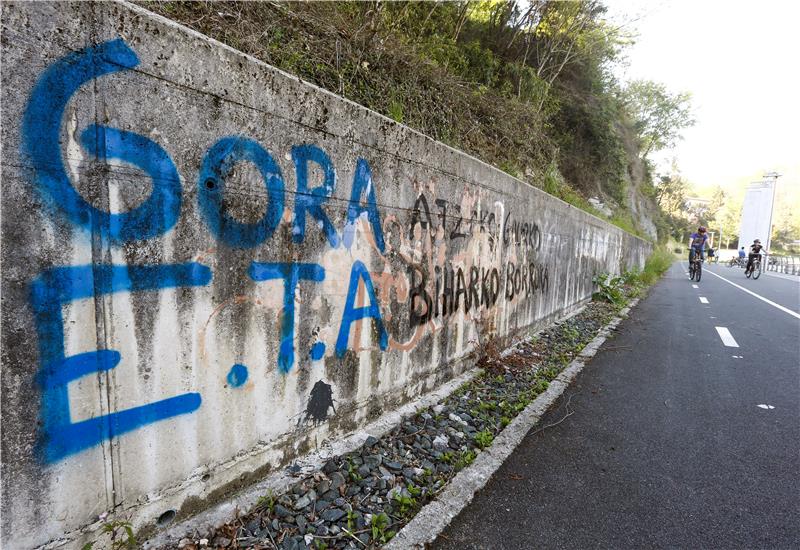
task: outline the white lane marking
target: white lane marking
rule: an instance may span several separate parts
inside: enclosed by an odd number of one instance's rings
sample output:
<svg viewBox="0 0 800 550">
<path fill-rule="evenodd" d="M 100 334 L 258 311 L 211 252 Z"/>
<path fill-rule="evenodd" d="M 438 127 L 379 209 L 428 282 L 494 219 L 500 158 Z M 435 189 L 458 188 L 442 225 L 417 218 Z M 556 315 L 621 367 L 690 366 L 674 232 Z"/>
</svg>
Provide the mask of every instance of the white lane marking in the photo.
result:
<svg viewBox="0 0 800 550">
<path fill-rule="evenodd" d="M 712 316 L 710 316 L 710 319 L 716 319 L 716 317 Z"/>
<path fill-rule="evenodd" d="M 758 407 L 764 409 L 768 409 L 768 410 L 776 408 L 774 406 L 766 404 L 759 404 Z"/>
<path fill-rule="evenodd" d="M 728 328 L 724 327 L 715 327 L 716 330 L 724 345 L 728 347 L 739 347 L 739 346 L 731 334 Z"/>
<path fill-rule="evenodd" d="M 715 273 L 709 270 L 707 272 L 721 279 L 735 287 L 767 303 L 778 309 L 787 313 L 799 319 L 800 319 L 800 314 L 797 313 L 757 294 Z"/>
<path fill-rule="evenodd" d="M 707 298 L 705 297 L 699 297 L 700 302 L 704 304 L 708 304 L 709 302 Z"/>
<path fill-rule="evenodd" d="M 698 285 L 694 284 L 692 284 L 692 288 L 696 289 L 699 288 Z"/>
<path fill-rule="evenodd" d="M 736 358 L 739 359 L 743 358 L 743 356 L 737 355 L 732 355 L 732 358 Z"/>
</svg>

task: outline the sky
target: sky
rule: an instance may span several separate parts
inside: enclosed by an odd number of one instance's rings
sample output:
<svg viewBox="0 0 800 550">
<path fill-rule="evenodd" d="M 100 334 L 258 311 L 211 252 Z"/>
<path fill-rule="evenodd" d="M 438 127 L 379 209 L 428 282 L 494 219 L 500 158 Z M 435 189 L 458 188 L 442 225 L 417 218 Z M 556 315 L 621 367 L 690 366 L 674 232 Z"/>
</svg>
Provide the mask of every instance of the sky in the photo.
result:
<svg viewBox="0 0 800 550">
<path fill-rule="evenodd" d="M 800 30 L 800 1 L 763 0 L 759 2 L 692 0 L 606 0 L 610 19 L 637 33 L 636 43 L 629 48 L 627 65 L 616 68 L 616 73 L 622 80 L 647 79 L 664 83 L 671 92 L 689 91 L 697 124 L 683 132 L 685 139 L 674 149 L 652 157 L 663 168 L 675 157 L 681 173 L 692 183 L 700 187 L 736 185 L 744 179 L 759 179 L 764 172 L 776 170 L 783 175 L 779 184 L 800 186 Z"/>
</svg>

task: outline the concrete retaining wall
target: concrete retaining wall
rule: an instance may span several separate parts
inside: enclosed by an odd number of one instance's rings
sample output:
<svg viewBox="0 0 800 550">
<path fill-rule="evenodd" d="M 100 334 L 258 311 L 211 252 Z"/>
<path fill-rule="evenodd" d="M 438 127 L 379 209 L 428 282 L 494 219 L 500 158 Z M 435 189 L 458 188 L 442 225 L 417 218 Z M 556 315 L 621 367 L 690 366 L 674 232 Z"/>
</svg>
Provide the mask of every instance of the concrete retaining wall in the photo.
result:
<svg viewBox="0 0 800 550">
<path fill-rule="evenodd" d="M 81 544 L 102 512 L 113 511 L 143 530 L 171 509 L 185 516 L 234 488 L 283 465 L 321 441 L 347 433 L 463 371 L 478 344 L 538 327 L 590 297 L 593 273 L 642 265 L 651 245 L 472 158 L 135 6 L 111 3 L 5 3 L 2 16 L 2 547 L 27 548 L 49 543 Z"/>
</svg>

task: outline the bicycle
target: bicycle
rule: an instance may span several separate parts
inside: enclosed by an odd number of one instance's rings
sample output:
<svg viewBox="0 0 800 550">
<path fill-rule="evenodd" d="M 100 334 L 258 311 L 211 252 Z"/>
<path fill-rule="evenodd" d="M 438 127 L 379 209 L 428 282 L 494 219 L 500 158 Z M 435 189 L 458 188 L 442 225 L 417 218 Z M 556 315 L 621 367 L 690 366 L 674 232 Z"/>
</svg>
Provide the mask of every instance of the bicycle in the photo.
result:
<svg viewBox="0 0 800 550">
<path fill-rule="evenodd" d="M 701 255 L 698 253 L 696 253 L 693 260 L 690 261 L 689 268 L 689 272 L 690 280 L 693 280 L 697 282 L 701 281 L 702 271 L 702 264 L 703 260 Z"/>
<path fill-rule="evenodd" d="M 752 267 L 748 270 L 746 267 L 745 272 L 745 276 L 748 278 L 758 279 L 760 277 L 762 269 L 761 266 L 761 261 L 760 257 L 755 259 L 754 259 L 752 263 Z"/>
<path fill-rule="evenodd" d="M 742 258 L 736 257 L 731 259 L 728 263 L 728 267 L 732 267 L 736 266 L 741 268 L 745 268 L 746 266 L 746 258 Z"/>
</svg>

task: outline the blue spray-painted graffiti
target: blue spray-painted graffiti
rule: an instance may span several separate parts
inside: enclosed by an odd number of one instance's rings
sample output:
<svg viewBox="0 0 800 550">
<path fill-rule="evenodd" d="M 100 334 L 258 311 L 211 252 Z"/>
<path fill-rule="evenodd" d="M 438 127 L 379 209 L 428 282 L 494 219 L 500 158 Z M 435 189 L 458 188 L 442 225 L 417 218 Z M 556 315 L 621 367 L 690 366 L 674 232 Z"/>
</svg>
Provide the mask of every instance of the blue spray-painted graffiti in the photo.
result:
<svg viewBox="0 0 800 550">
<path fill-rule="evenodd" d="M 297 193 L 295 201 L 293 236 L 294 242 L 303 242 L 305 234 L 306 211 L 322 224 L 322 228 L 331 246 L 336 248 L 339 244 L 339 238 L 330 220 L 321 207 L 331 196 L 335 190 L 336 180 L 335 169 L 328 155 L 318 147 L 311 145 L 294 146 L 292 152 L 297 178 Z M 311 160 L 316 163 L 322 168 L 324 175 L 324 183 L 319 187 L 309 190 L 308 185 L 308 164 Z"/>
<path fill-rule="evenodd" d="M 119 292 L 138 292 L 180 287 L 204 286 L 211 281 L 211 269 L 196 263 L 178 265 L 135 266 L 85 265 L 53 268 L 42 273 L 32 282 L 30 299 L 34 312 L 38 336 L 41 367 L 38 377 L 42 390 L 42 454 L 46 462 L 52 462 L 142 426 L 161 420 L 194 411 L 200 406 L 201 398 L 198 393 L 189 393 L 133 408 L 73 423 L 71 419 L 67 383 L 92 373 L 107 371 L 116 367 L 120 360 L 120 354 L 113 350 L 100 350 L 66 357 L 61 306 L 77 300 Z"/>
<path fill-rule="evenodd" d="M 249 376 L 248 370 L 246 366 L 241 364 L 234 364 L 231 368 L 226 378 L 229 385 L 233 388 L 239 388 L 245 384 Z"/>
<path fill-rule="evenodd" d="M 352 266 L 349 285 L 342 319 L 336 345 L 336 355 L 342 357 L 347 349 L 351 326 L 353 322 L 366 318 L 373 318 L 378 333 L 380 350 L 384 351 L 388 344 L 388 335 L 385 329 L 370 275 L 365 265 L 360 261 L 355 261 Z M 359 284 L 363 280 L 369 306 L 355 307 Z"/>
<path fill-rule="evenodd" d="M 368 163 L 363 159 L 358 159 L 348 208 L 347 221 L 344 232 L 343 239 L 346 248 L 351 248 L 354 238 L 356 220 L 364 213 L 372 226 L 377 248 L 383 253 L 385 248 L 380 217 L 375 197 L 375 193 L 370 170 Z M 366 206 L 362 205 L 361 198 L 366 191 Z"/>
<path fill-rule="evenodd" d="M 291 369 L 294 363 L 294 324 L 295 320 L 294 309 L 295 293 L 299 280 L 308 280 L 319 282 L 324 280 L 325 272 L 323 268 L 316 264 L 286 263 L 263 263 L 253 262 L 249 270 L 250 277 L 255 281 L 263 281 L 275 279 L 284 279 L 284 304 L 281 329 L 281 340 L 278 359 L 278 364 L 281 371 L 285 373 Z"/>
<path fill-rule="evenodd" d="M 280 170 L 270 154 L 257 142 L 248 138 L 231 136 L 219 140 L 209 149 L 204 158 L 198 181 L 199 188 L 198 197 L 200 209 L 210 229 L 217 237 L 230 246 L 247 248 L 254 247 L 262 243 L 271 236 L 279 224 L 284 208 L 284 184 Z M 262 175 L 268 194 L 269 204 L 263 217 L 258 223 L 252 224 L 242 223 L 235 220 L 229 215 L 223 212 L 222 198 L 225 187 L 225 180 L 236 164 L 242 161 L 249 161 L 256 165 Z"/>
<path fill-rule="evenodd" d="M 176 226 L 181 212 L 181 180 L 174 162 L 162 147 L 144 135 L 91 123 L 80 135 L 80 145 L 99 161 L 118 160 L 143 170 L 153 182 L 150 195 L 140 206 L 118 213 L 102 210 L 85 200 L 69 180 L 61 155 L 61 123 L 70 100 L 83 85 L 105 75 L 132 69 L 140 63 L 135 53 L 120 38 L 71 53 L 51 65 L 41 76 L 32 90 L 22 121 L 21 159 L 32 167 L 34 186 L 53 212 L 102 239 L 110 247 L 158 237 Z M 197 410 L 203 401 L 199 393 L 189 393 L 76 422 L 70 416 L 68 384 L 89 375 L 110 371 L 118 366 L 123 358 L 117 350 L 103 349 L 66 356 L 62 306 L 78 300 L 122 292 L 140 292 L 207 285 L 212 279 L 211 269 L 198 263 L 134 266 L 98 264 L 57 267 L 44 270 L 31 282 L 30 295 L 39 341 L 40 369 L 36 377 L 41 389 L 41 453 L 45 462 L 53 462 L 144 426 Z M 212 145 L 203 157 L 197 182 L 199 210 L 214 237 L 232 248 L 253 248 L 271 238 L 283 218 L 286 190 L 280 168 L 268 151 L 252 138 L 227 135 Z M 345 225 L 340 237 L 323 208 L 336 190 L 336 170 L 329 156 L 316 145 L 304 144 L 291 148 L 297 186 L 292 232 L 295 243 L 304 241 L 307 214 L 317 221 L 330 246 L 352 248 L 357 221 L 363 218 L 372 231 L 376 247 L 383 253 L 385 245 L 370 167 L 365 159 L 357 159 Z M 280 345 L 277 360 L 280 373 L 288 373 L 294 365 L 295 294 L 300 280 L 322 282 L 326 271 L 318 264 L 252 262 L 248 274 L 254 281 L 283 280 L 284 290 Z M 388 340 L 370 275 L 363 262 L 355 261 L 351 267 L 350 282 L 336 344 L 336 355 L 341 357 L 347 348 L 353 322 L 372 318 L 381 350 L 386 350 Z M 268 195 L 267 211 L 257 223 L 241 223 L 225 212 L 226 180 L 239 162 L 252 162 L 260 172 Z M 225 378 L 232 388 L 241 387 L 249 377 L 247 367 L 236 363 Z M 315 163 L 322 169 L 324 181 L 317 188 L 309 189 L 309 163 Z M 324 358 L 326 344 L 315 341 L 308 355 L 314 361 Z M 363 280 L 368 306 L 356 307 L 359 285 Z"/>
<path fill-rule="evenodd" d="M 180 180 L 174 164 L 164 150 L 146 137 L 128 132 L 92 125 L 83 132 L 81 138 L 82 144 L 93 154 L 100 157 L 119 159 L 138 166 L 152 178 L 153 190 L 148 200 L 133 210 L 119 214 L 102 211 L 89 204 L 71 184 L 61 157 L 60 136 L 61 121 L 68 102 L 83 84 L 104 75 L 133 68 L 139 64 L 137 56 L 122 40 L 118 39 L 69 54 L 50 66 L 39 79 L 32 92 L 23 116 L 21 154 L 23 161 L 28 161 L 33 169 L 36 187 L 50 206 L 62 212 L 74 224 L 102 235 L 107 231 L 110 239 L 116 243 L 154 237 L 170 229 L 177 222 L 180 212 Z"/>
</svg>

